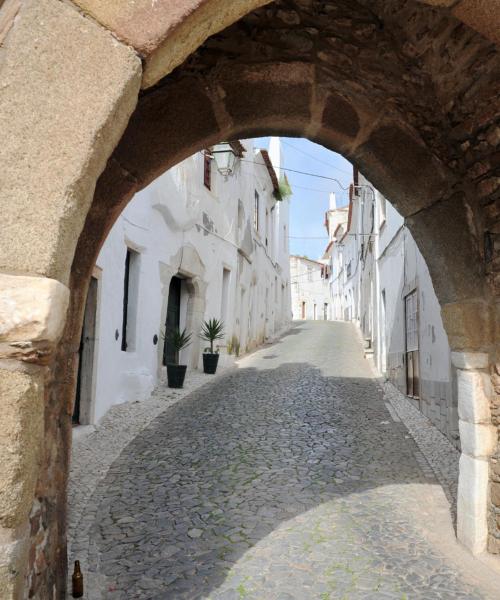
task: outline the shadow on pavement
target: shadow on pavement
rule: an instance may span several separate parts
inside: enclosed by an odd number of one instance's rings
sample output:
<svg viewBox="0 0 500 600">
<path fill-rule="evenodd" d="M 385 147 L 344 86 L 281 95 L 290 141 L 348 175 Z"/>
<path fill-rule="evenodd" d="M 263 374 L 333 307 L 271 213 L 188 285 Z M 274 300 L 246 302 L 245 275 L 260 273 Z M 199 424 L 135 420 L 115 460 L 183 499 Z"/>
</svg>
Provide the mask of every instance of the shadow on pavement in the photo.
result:
<svg viewBox="0 0 500 600">
<path fill-rule="evenodd" d="M 166 410 L 133 440 L 112 466 L 95 494 L 100 516 L 93 529 L 91 569 L 100 570 L 114 586 L 105 598 L 147 598 L 156 599 L 207 598 L 224 583 L 231 569 L 246 552 L 286 522 L 328 502 L 353 497 L 368 490 L 396 484 L 434 484 L 419 467 L 416 458 L 418 450 L 403 424 L 392 421 L 375 380 L 367 378 L 326 377 L 319 369 L 305 362 L 294 362 L 270 369 L 242 368 L 208 384 Z M 377 565 L 381 552 L 372 534 L 381 524 L 375 520 L 364 523 L 366 543 L 363 549 Z M 246 597 L 235 594 L 212 596 L 218 598 Z"/>
</svg>

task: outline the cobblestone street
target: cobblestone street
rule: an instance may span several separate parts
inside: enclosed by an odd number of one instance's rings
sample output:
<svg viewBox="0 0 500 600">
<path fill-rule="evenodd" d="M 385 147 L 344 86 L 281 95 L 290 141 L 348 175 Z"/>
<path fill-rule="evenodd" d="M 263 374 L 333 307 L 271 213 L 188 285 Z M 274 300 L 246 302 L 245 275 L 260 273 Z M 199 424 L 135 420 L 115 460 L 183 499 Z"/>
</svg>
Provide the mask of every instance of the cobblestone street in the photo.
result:
<svg viewBox="0 0 500 600">
<path fill-rule="evenodd" d="M 483 562 L 470 556 L 455 542 L 449 498 L 454 498 L 453 481 L 436 474 L 435 458 L 426 457 L 403 421 L 402 408 L 391 404 L 364 357 L 354 326 L 345 323 L 305 322 L 297 325 L 277 343 L 239 361 L 239 367 L 226 372 L 169 405 L 139 431 L 117 457 L 85 501 L 85 513 L 70 525 L 72 557 L 82 559 L 88 598 L 122 599 L 305 600 L 396 598 L 410 600 L 498 598 L 499 576 Z M 74 477 L 86 477 L 82 467 Z"/>
</svg>

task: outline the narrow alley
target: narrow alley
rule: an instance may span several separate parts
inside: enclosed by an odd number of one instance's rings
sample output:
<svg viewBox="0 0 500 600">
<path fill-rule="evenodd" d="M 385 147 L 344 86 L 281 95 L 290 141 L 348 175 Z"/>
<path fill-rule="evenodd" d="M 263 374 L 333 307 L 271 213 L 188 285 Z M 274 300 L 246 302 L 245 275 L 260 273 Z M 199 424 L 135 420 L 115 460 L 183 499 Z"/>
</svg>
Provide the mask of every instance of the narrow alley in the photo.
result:
<svg viewBox="0 0 500 600">
<path fill-rule="evenodd" d="M 238 369 L 231 369 L 166 408 L 130 442 L 114 463 L 88 500 L 87 513 L 97 515 L 90 528 L 90 540 L 72 539 L 73 547 L 82 550 L 88 544 L 88 560 L 82 560 L 90 599 L 224 599 L 297 600 L 346 598 L 455 599 L 493 598 L 498 581 L 485 565 L 461 549 L 454 537 L 450 509 L 443 492 L 403 423 L 387 407 L 383 393 L 364 356 L 353 324 L 321 321 L 297 324 L 279 342 L 241 360 Z"/>
</svg>

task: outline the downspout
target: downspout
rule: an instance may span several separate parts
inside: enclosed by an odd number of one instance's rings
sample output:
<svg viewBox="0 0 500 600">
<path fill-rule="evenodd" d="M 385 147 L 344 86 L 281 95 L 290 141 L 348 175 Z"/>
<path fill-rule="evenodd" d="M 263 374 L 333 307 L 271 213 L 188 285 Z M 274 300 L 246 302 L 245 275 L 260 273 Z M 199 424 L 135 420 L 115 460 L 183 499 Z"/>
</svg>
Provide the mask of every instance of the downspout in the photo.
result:
<svg viewBox="0 0 500 600">
<path fill-rule="evenodd" d="M 376 363 L 378 371 L 382 374 L 382 359 L 381 355 L 382 351 L 382 336 L 386 333 L 381 331 L 381 293 L 380 284 L 379 261 L 379 236 L 380 232 L 379 209 L 378 203 L 379 199 L 378 195 L 374 192 L 374 215 L 375 225 L 374 256 L 375 258 L 374 263 L 375 280 L 376 310 L 375 314 L 376 322 Z"/>
</svg>

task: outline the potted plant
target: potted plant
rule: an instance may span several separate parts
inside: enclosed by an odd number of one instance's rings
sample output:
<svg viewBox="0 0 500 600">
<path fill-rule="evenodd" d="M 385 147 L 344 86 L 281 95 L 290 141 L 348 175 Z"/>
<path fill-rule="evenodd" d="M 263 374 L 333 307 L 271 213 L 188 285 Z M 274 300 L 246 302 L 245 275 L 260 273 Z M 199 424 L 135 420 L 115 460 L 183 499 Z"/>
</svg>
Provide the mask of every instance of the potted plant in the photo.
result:
<svg viewBox="0 0 500 600">
<path fill-rule="evenodd" d="M 175 363 L 167 363 L 167 374 L 168 386 L 172 388 L 182 388 L 184 382 L 187 366 L 178 364 L 180 351 L 191 343 L 191 333 L 186 333 L 186 328 L 181 332 L 178 328 L 165 334 L 174 347 L 175 349 Z"/>
<path fill-rule="evenodd" d="M 214 353 L 214 341 L 223 338 L 223 322 L 215 318 L 203 322 L 202 327 L 202 331 L 200 337 L 205 340 L 210 342 L 210 347 L 205 349 L 203 355 L 203 361 L 204 373 L 209 374 L 215 374 L 217 368 L 219 357 L 218 348 Z"/>
</svg>

